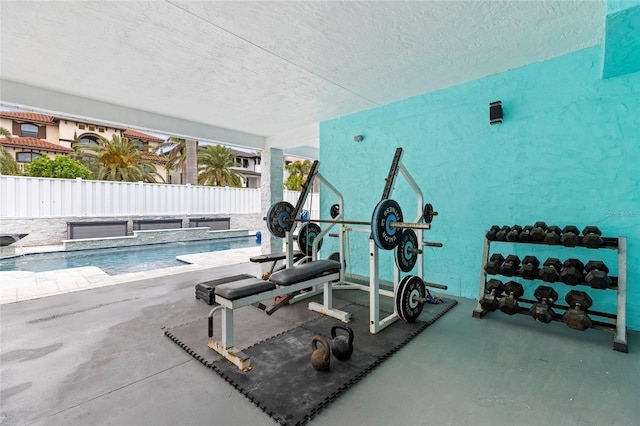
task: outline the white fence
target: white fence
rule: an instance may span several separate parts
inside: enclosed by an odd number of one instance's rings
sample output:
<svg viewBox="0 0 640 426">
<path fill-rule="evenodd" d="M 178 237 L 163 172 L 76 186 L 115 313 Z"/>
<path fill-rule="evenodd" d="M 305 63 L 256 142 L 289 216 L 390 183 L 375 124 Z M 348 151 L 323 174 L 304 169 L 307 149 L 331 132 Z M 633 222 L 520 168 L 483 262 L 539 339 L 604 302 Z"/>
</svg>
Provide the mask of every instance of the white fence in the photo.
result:
<svg viewBox="0 0 640 426">
<path fill-rule="evenodd" d="M 260 189 L 158 184 L 81 180 L 40 178 L 0 175 L 0 218 L 78 217 L 143 216 L 201 215 L 212 214 L 253 214 L 262 212 Z M 304 207 L 312 213 L 312 217 L 318 217 L 319 197 L 317 193 L 309 196 Z M 295 205 L 299 196 L 298 192 L 284 190 L 284 199 Z"/>
</svg>

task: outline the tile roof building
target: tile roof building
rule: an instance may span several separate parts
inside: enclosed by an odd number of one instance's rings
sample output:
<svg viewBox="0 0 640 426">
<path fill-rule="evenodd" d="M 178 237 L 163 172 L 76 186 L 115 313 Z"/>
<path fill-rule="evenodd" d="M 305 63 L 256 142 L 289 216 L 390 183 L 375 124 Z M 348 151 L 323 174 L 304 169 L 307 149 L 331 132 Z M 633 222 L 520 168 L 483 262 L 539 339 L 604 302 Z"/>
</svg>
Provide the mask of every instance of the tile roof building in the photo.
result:
<svg viewBox="0 0 640 426">
<path fill-rule="evenodd" d="M 0 111 L 0 126 L 8 130 L 12 135 L 11 139 L 4 138 L 0 139 L 0 145 L 22 165 L 30 162 L 34 159 L 46 155 L 52 157 L 59 155 L 66 155 L 74 152 L 72 145 L 76 139 L 84 143 L 96 143 L 101 136 L 109 140 L 114 135 L 135 139 L 142 143 L 143 157 L 153 162 L 160 176 L 167 181 L 168 173 L 165 166 L 167 159 L 157 154 L 157 149 L 164 139 L 131 129 L 125 129 L 99 124 L 78 121 L 36 113 L 28 112 Z"/>
<path fill-rule="evenodd" d="M 158 172 L 164 179 L 165 183 L 181 184 L 185 182 L 185 173 L 181 170 L 166 170 L 167 158 L 158 154 L 158 148 L 165 140 L 159 137 L 131 129 L 116 128 L 105 125 L 78 121 L 36 113 L 28 112 L 0 111 L 0 126 L 10 131 L 13 137 L 9 139 L 0 139 L 0 144 L 22 165 L 30 162 L 35 158 L 45 155 L 52 157 L 59 155 L 65 155 L 73 152 L 73 143 L 77 140 L 84 143 L 96 143 L 101 136 L 109 140 L 114 135 L 138 140 L 142 143 L 143 158 L 153 162 Z M 235 160 L 235 170 L 242 175 L 242 186 L 250 188 L 259 188 L 261 184 L 261 155 L 256 152 L 246 152 L 232 149 Z"/>
</svg>

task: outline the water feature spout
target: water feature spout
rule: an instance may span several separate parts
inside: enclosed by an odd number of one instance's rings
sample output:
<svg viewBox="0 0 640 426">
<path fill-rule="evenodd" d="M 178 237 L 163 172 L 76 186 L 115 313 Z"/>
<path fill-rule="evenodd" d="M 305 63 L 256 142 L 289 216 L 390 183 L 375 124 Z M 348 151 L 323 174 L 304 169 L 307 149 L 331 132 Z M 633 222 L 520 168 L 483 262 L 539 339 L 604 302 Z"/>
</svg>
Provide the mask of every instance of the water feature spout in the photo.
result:
<svg viewBox="0 0 640 426">
<path fill-rule="evenodd" d="M 8 246 L 14 243 L 17 243 L 21 250 L 23 257 L 25 254 L 24 249 L 20 241 L 20 240 L 28 235 L 27 233 L 21 234 L 15 233 L 13 234 L 0 234 L 0 247 Z"/>
</svg>

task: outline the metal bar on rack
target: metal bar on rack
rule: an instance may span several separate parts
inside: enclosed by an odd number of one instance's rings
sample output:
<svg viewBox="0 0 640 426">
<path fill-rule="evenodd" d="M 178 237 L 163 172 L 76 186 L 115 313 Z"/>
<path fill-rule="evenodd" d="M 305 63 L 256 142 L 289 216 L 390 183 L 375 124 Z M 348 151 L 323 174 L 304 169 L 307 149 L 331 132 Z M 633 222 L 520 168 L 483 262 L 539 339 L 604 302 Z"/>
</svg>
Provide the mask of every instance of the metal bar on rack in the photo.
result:
<svg viewBox="0 0 640 426">
<path fill-rule="evenodd" d="M 627 259 L 627 241 L 626 237 L 618 237 L 618 255 L 617 310 L 617 318 L 616 331 L 614 336 L 613 349 L 619 351 L 627 353 L 628 349 L 626 335 L 626 281 Z"/>
<path fill-rule="evenodd" d="M 484 268 L 484 264 L 488 258 L 489 248 L 490 244 L 489 240 L 485 238 L 484 241 L 481 270 L 480 278 L 479 293 L 477 301 L 477 306 L 473 313 L 473 318 L 480 318 L 486 313 L 480 305 L 480 301 L 485 294 L 485 290 L 486 272 Z"/>
</svg>

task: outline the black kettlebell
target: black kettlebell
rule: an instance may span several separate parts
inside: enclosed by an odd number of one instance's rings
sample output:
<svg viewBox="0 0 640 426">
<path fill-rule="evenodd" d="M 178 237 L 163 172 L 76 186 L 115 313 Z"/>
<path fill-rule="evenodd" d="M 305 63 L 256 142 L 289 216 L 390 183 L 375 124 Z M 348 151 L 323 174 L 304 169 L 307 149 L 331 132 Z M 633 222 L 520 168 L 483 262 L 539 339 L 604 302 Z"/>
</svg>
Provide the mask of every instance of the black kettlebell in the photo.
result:
<svg viewBox="0 0 640 426">
<path fill-rule="evenodd" d="M 319 336 L 314 336 L 312 339 L 312 347 L 313 351 L 311 357 L 311 366 L 318 371 L 325 371 L 329 370 L 330 366 L 330 347 L 329 342 L 325 339 Z M 318 348 L 318 343 L 325 347 L 323 348 Z"/>
<path fill-rule="evenodd" d="M 354 334 L 351 328 L 347 326 L 343 325 L 337 325 L 332 327 L 331 331 L 332 341 L 332 351 L 335 357 L 339 360 L 344 361 L 348 360 L 351 356 L 353 352 L 353 346 Z M 346 331 L 348 333 L 348 337 L 345 335 L 336 336 L 336 329 L 341 329 Z"/>
</svg>

